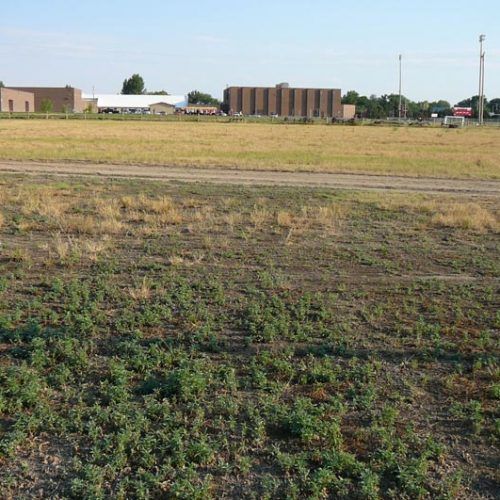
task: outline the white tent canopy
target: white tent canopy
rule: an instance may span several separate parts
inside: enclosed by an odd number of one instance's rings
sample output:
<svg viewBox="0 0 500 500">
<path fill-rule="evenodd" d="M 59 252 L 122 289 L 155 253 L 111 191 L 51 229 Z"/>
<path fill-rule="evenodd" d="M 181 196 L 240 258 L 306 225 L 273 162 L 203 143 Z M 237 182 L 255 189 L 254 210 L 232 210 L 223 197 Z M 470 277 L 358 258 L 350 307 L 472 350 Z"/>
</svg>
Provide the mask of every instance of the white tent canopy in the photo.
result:
<svg viewBox="0 0 500 500">
<path fill-rule="evenodd" d="M 97 94 L 93 95 L 84 93 L 82 97 L 85 99 L 97 99 L 97 108 L 104 108 L 131 109 L 143 109 L 148 108 L 153 104 L 155 104 L 161 101 L 178 107 L 186 107 L 188 103 L 187 95 L 134 95 L 112 94 Z"/>
</svg>

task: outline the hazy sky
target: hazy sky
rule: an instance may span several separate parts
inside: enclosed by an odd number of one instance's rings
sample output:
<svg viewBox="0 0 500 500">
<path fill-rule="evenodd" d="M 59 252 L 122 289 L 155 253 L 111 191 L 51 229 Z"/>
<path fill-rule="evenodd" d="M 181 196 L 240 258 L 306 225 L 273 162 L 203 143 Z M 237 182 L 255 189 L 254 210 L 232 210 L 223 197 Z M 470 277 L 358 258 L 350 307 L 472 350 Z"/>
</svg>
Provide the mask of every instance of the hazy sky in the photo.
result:
<svg viewBox="0 0 500 500">
<path fill-rule="evenodd" d="M 353 88 L 366 95 L 398 92 L 398 54 L 402 52 L 404 67 L 403 88 L 405 95 L 414 100 L 445 98 L 454 102 L 477 93 L 478 84 L 479 34 L 486 33 L 486 94 L 488 98 L 500 97 L 500 0 L 374 0 L 342 1 L 332 0 L 204 1 L 152 0 L 147 1 L 115 0 L 18 0 L 4 3 L 0 20 L 0 79 L 8 85 L 72 85 L 90 93 L 94 85 L 97 93 L 119 93 L 124 78 L 136 72 L 143 76 L 148 89 L 182 93 L 195 89 L 209 92 L 220 98 L 225 85 L 273 85 L 284 80 L 295 86 L 340 87 L 343 92 Z"/>
</svg>

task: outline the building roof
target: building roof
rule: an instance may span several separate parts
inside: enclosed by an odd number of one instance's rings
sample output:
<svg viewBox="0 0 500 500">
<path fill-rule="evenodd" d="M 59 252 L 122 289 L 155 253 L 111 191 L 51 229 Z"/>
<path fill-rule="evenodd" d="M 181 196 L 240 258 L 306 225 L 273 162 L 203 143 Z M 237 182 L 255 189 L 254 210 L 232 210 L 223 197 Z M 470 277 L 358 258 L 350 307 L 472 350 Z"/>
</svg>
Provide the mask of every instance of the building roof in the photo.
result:
<svg viewBox="0 0 500 500">
<path fill-rule="evenodd" d="M 156 105 L 154 106 L 161 105 L 165 105 L 175 107 L 175 105 L 164 101 L 158 101 L 160 102 L 151 103 L 150 106 Z"/>
<path fill-rule="evenodd" d="M 186 95 L 134 95 L 112 94 L 90 94 L 84 93 L 82 97 L 85 99 L 97 98 L 97 106 L 101 108 L 148 108 L 153 104 L 157 104 L 160 98 L 162 103 L 170 104 L 179 107 L 186 107 L 188 99 Z"/>
</svg>

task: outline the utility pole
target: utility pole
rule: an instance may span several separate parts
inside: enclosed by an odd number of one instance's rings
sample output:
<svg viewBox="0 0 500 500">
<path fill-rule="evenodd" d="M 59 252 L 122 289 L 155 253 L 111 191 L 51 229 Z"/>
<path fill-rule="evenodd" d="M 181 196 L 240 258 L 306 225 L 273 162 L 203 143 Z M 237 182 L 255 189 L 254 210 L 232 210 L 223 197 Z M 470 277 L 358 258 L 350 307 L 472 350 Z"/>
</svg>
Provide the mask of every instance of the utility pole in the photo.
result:
<svg viewBox="0 0 500 500">
<path fill-rule="evenodd" d="M 483 43 L 485 40 L 485 35 L 481 34 L 479 38 L 480 46 L 480 55 L 479 78 L 479 82 L 478 105 L 478 121 L 479 125 L 483 125 L 484 113 L 484 63 L 485 53 L 483 50 Z"/>
<path fill-rule="evenodd" d="M 399 54 L 399 109 L 398 114 L 399 120 L 401 120 L 402 114 L 402 56 L 403 55 Z"/>
</svg>

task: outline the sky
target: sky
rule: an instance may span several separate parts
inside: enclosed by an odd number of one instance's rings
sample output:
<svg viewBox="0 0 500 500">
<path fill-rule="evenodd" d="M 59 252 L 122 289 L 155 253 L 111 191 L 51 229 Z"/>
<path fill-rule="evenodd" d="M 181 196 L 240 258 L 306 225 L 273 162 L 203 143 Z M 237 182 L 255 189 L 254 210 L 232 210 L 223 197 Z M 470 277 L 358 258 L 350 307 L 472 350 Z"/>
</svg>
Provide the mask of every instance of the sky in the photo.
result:
<svg viewBox="0 0 500 500">
<path fill-rule="evenodd" d="M 478 93 L 479 35 L 485 33 L 485 93 L 488 98 L 500 97 L 500 0 L 354 0 L 350 2 L 333 0 L 202 1 L 154 0 L 143 1 L 117 0 L 19 0 L 3 4 L 0 20 L 0 79 L 8 86 L 63 86 L 68 84 L 88 92 L 119 93 L 125 78 L 137 72 L 143 77 L 148 90 L 165 90 L 172 94 L 184 94 L 195 89 L 210 93 L 219 98 L 227 85 L 273 86 L 280 82 L 289 82 L 291 86 L 341 88 L 343 92 L 354 89 L 363 95 L 398 93 L 398 53 L 403 55 L 403 93 L 412 100 L 449 100 L 452 104 Z"/>
</svg>

